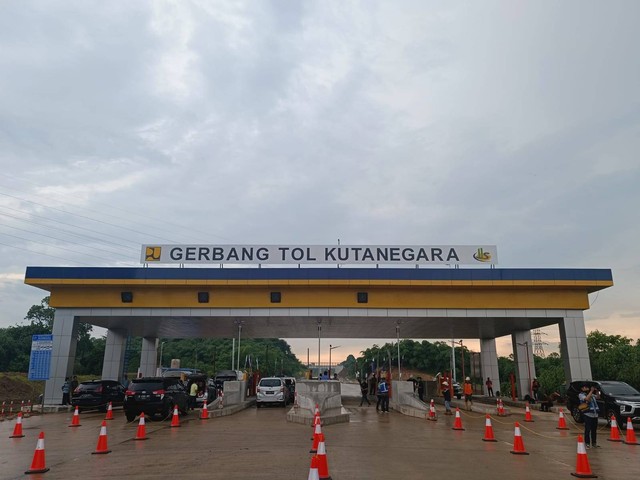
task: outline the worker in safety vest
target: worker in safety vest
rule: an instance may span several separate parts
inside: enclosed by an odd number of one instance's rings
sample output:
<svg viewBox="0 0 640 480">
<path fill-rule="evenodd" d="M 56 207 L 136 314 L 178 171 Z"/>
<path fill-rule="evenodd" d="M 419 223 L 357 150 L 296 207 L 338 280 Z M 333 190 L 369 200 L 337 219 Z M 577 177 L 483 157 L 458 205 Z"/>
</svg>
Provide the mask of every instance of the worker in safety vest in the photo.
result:
<svg viewBox="0 0 640 480">
<path fill-rule="evenodd" d="M 378 384 L 378 400 L 376 408 L 376 411 L 380 411 L 383 413 L 389 413 L 389 391 L 387 382 L 385 376 L 381 374 L 380 376 L 380 380 Z"/>
<path fill-rule="evenodd" d="M 470 377 L 466 377 L 464 384 L 463 392 L 465 397 L 465 408 L 470 411 L 473 404 L 473 398 L 472 400 L 473 388 L 471 382 Z"/>
</svg>

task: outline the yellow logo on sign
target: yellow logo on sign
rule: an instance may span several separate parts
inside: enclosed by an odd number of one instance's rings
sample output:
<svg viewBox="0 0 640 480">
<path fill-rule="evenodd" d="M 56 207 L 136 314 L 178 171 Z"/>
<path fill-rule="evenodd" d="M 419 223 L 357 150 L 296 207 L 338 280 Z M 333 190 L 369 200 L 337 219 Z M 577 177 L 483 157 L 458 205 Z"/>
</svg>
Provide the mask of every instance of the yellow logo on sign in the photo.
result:
<svg viewBox="0 0 640 480">
<path fill-rule="evenodd" d="M 161 257 L 161 247 L 146 247 L 145 254 L 145 261 L 148 262 L 155 261 L 159 261 Z"/>
<path fill-rule="evenodd" d="M 490 252 L 484 252 L 483 248 L 478 248 L 477 252 L 473 255 L 473 258 L 481 262 L 490 262 L 492 257 Z"/>
</svg>

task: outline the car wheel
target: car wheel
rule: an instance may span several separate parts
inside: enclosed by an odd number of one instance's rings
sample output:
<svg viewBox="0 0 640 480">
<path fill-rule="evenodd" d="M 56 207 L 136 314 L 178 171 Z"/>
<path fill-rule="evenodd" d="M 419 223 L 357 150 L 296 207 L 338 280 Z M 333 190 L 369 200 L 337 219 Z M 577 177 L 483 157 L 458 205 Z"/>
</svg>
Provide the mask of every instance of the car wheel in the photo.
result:
<svg viewBox="0 0 640 480">
<path fill-rule="evenodd" d="M 576 423 L 583 423 L 584 421 L 582 414 L 578 409 L 577 406 L 571 409 L 571 413 L 573 418 Z"/>
<path fill-rule="evenodd" d="M 262 406 L 263 405 L 259 402 L 256 402 L 256 408 L 261 408 Z"/>
<path fill-rule="evenodd" d="M 133 412 L 125 412 L 126 418 L 128 422 L 131 422 L 135 420 L 136 416 Z"/>
<path fill-rule="evenodd" d="M 167 407 L 162 414 L 163 418 L 166 419 L 172 416 L 174 408 L 173 404 L 171 403 L 170 403 L 166 405 L 168 406 Z"/>
</svg>

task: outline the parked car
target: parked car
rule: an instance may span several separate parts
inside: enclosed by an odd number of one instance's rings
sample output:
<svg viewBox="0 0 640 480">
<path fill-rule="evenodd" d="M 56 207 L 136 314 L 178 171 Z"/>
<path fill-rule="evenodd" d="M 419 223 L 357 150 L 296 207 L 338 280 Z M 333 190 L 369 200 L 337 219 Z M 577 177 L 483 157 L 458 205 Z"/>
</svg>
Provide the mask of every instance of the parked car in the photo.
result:
<svg viewBox="0 0 640 480">
<path fill-rule="evenodd" d="M 112 406 L 122 406 L 124 401 L 125 393 L 125 389 L 123 385 L 116 381 L 110 380 L 93 380 L 80 383 L 72 393 L 71 400 L 71 405 L 80 409 L 96 408 L 102 411 L 106 411 L 109 403 L 112 402 Z"/>
<path fill-rule="evenodd" d="M 185 386 L 177 377 L 145 377 L 138 379 L 133 379 L 130 383 L 125 393 L 124 406 L 125 415 L 128 421 L 132 421 L 143 412 L 150 417 L 158 414 L 165 418 L 169 417 L 173 412 L 175 405 L 181 414 L 187 414 L 188 410 L 188 394 Z"/>
<path fill-rule="evenodd" d="M 461 385 L 457 382 L 453 382 L 452 387 L 453 385 L 453 393 L 455 397 L 459 400 L 462 398 L 463 393 L 463 389 Z"/>
<path fill-rule="evenodd" d="M 207 375 L 201 374 L 194 374 L 187 377 L 186 391 L 190 392 L 191 385 L 195 382 L 198 386 L 198 392 L 196 398 L 196 408 L 202 408 L 204 403 L 208 404 L 215 400 L 217 396 L 216 388 L 214 382 Z"/>
<path fill-rule="evenodd" d="M 214 378 L 214 382 L 218 391 L 223 391 L 224 387 L 224 382 L 229 381 L 237 381 L 242 380 L 244 375 L 243 372 L 236 370 L 221 370 L 216 374 Z"/>
<path fill-rule="evenodd" d="M 289 395 L 287 386 L 283 378 L 277 377 L 265 377 L 260 380 L 257 386 L 256 393 L 256 404 L 259 409 L 264 404 L 272 403 L 277 403 L 285 407 L 288 401 Z"/>
<path fill-rule="evenodd" d="M 616 421 L 621 428 L 624 428 L 629 417 L 636 422 L 640 421 L 640 392 L 624 382 L 616 381 L 575 381 L 571 382 L 567 390 L 567 407 L 576 422 L 583 422 L 583 414 L 578 410 L 579 400 L 579 394 L 583 385 L 593 386 L 597 389 L 596 399 L 599 409 L 599 416 L 610 422 L 611 416 L 615 415 Z"/>
</svg>

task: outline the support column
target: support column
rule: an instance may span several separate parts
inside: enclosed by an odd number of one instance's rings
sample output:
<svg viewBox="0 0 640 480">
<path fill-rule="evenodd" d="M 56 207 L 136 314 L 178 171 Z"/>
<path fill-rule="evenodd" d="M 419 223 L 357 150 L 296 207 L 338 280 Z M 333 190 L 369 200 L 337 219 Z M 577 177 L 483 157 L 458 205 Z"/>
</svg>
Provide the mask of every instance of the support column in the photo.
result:
<svg viewBox="0 0 640 480">
<path fill-rule="evenodd" d="M 157 363 L 157 353 L 158 337 L 144 337 L 142 340 L 142 345 L 140 363 L 140 371 L 143 377 L 154 376 L 156 375 Z"/>
<path fill-rule="evenodd" d="M 559 330 L 561 341 L 560 346 L 561 350 L 561 354 L 564 364 L 565 375 L 567 382 L 578 380 L 592 380 L 592 375 L 587 344 L 583 312 L 577 311 L 569 310 L 566 317 L 559 322 Z"/>
<path fill-rule="evenodd" d="M 115 330 L 109 329 L 107 333 L 104 356 L 103 360 L 102 377 L 103 380 L 110 380 L 123 381 L 122 372 L 124 364 L 124 359 L 126 344 L 127 332 L 123 330 Z"/>
<path fill-rule="evenodd" d="M 71 309 L 66 309 L 58 308 L 55 312 L 54 321 L 52 330 L 53 338 L 53 342 L 51 362 L 49 378 L 46 382 L 45 386 L 44 401 L 45 405 L 59 405 L 62 401 L 62 388 L 66 377 L 72 376 L 75 359 L 77 342 L 77 323 Z"/>
<path fill-rule="evenodd" d="M 480 339 L 481 359 L 482 385 L 483 391 L 485 395 L 489 395 L 485 384 L 487 377 L 491 379 L 493 386 L 494 396 L 496 391 L 501 391 L 500 382 L 497 350 L 495 338 L 488 339 Z"/>
<path fill-rule="evenodd" d="M 518 393 L 518 397 L 523 400 L 526 395 L 532 396 L 531 389 L 531 384 L 534 377 L 535 379 L 535 367 L 533 353 L 532 339 L 530 330 L 520 331 L 512 333 L 512 345 L 514 354 L 514 358 L 516 370 L 516 377 Z"/>
</svg>

